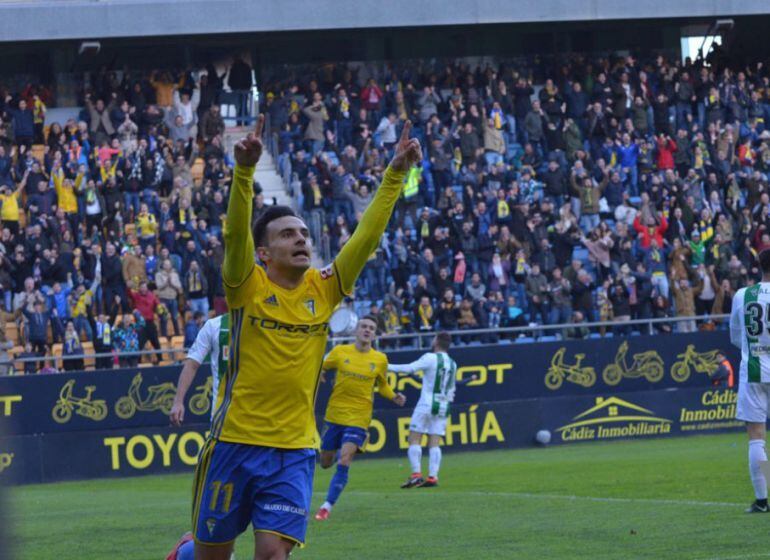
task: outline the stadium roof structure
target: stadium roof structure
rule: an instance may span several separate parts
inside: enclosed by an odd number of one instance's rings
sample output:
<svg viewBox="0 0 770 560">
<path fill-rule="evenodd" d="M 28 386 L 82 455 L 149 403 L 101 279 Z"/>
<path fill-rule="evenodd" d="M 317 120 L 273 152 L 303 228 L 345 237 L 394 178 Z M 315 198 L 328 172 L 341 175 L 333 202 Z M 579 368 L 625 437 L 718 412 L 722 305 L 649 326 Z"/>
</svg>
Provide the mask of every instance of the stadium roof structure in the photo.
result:
<svg viewBox="0 0 770 560">
<path fill-rule="evenodd" d="M 525 0 L 370 0 L 244 0 L 0 0 L 0 42 L 183 35 L 198 35 L 309 30 L 548 22 L 718 17 L 765 14 L 770 13 L 770 3 L 766 0 L 713 0 L 694 2 L 686 0 Z"/>
</svg>

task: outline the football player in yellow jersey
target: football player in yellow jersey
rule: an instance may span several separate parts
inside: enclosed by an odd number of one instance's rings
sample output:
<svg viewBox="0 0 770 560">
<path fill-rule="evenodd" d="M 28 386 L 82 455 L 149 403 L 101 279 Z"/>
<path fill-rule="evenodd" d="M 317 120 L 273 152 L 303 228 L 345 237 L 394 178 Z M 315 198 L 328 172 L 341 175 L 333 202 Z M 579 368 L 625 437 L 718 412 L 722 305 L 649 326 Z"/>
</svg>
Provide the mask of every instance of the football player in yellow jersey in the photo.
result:
<svg viewBox="0 0 770 560">
<path fill-rule="evenodd" d="M 252 523 L 255 536 L 255 559 L 286 559 L 294 546 L 304 542 L 311 497 L 317 435 L 314 407 L 331 314 L 343 296 L 350 293 L 369 255 L 376 249 L 402 190 L 404 180 L 409 169 L 423 158 L 419 141 L 409 138 L 412 123 L 406 122 L 392 160 L 373 199 L 355 231 L 331 265 L 322 270 L 312 269 L 310 240 L 307 226 L 289 207 L 271 206 L 262 214 L 251 229 L 254 171 L 263 150 L 261 135 L 264 118 L 260 116 L 254 133 L 235 145 L 235 166 L 224 231 L 225 249 L 223 279 L 231 320 L 229 369 L 222 379 L 209 438 L 200 453 L 194 481 L 193 524 L 196 560 L 228 560 L 235 538 Z M 255 252 L 264 267 L 255 263 Z"/>
<path fill-rule="evenodd" d="M 378 385 L 379 394 L 400 406 L 405 405 L 406 399 L 402 393 L 396 394 L 387 383 L 388 360 L 385 354 L 372 349 L 372 343 L 376 337 L 377 323 L 373 316 L 365 316 L 357 323 L 354 343 L 336 346 L 323 361 L 322 371 L 336 370 L 335 384 L 326 409 L 324 433 L 322 439 L 320 460 L 322 468 L 327 469 L 333 464 L 338 450 L 340 455 L 336 472 L 331 480 L 326 500 L 315 515 L 315 519 L 321 521 L 326 520 L 348 481 L 349 468 L 357 451 L 363 448 L 368 435 L 368 429 L 372 416 L 374 385 Z"/>
</svg>

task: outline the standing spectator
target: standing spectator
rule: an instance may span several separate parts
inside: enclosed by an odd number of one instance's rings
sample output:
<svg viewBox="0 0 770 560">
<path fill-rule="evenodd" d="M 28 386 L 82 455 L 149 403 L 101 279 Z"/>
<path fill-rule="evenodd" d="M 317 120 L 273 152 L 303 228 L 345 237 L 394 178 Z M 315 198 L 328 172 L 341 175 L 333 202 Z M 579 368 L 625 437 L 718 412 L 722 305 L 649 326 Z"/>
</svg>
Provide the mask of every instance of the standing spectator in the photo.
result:
<svg viewBox="0 0 770 560">
<path fill-rule="evenodd" d="M 38 301 L 34 303 L 34 311 L 30 312 L 25 307 L 22 311 L 28 322 L 28 332 L 27 339 L 35 352 L 42 356 L 46 355 L 48 346 L 47 341 L 47 327 L 50 320 L 50 312 L 44 310 L 43 301 Z"/>
<path fill-rule="evenodd" d="M 23 99 L 19 99 L 17 108 L 11 108 L 9 104 L 13 100 L 12 96 L 7 95 L 5 99 L 6 105 L 6 112 L 10 115 L 13 127 L 15 142 L 18 147 L 24 146 L 27 150 L 31 147 L 34 139 L 34 117 L 32 109 L 28 107 L 27 101 Z"/>
<path fill-rule="evenodd" d="M 127 296 L 136 312 L 137 310 L 143 319 L 143 327 L 139 329 L 139 348 L 143 350 L 148 340 L 156 351 L 161 349 L 157 328 L 155 321 L 156 317 L 156 311 L 161 304 L 157 297 L 153 292 L 149 290 L 147 282 L 143 280 L 139 284 L 139 288 L 137 292 L 129 287 Z M 153 354 L 153 362 L 157 365 L 160 360 L 160 354 Z"/>
<path fill-rule="evenodd" d="M 178 298 L 184 291 L 178 272 L 174 269 L 170 259 L 164 259 L 161 264 L 161 268 L 156 275 L 155 280 L 157 288 L 157 294 L 163 304 L 168 311 L 173 327 L 175 336 L 179 335 L 178 317 L 179 313 Z M 164 337 L 167 326 L 161 323 L 161 331 Z"/>
<path fill-rule="evenodd" d="M 90 132 L 96 144 L 100 145 L 110 137 L 114 136 L 116 132 L 110 118 L 110 114 L 115 106 L 116 96 L 114 92 L 110 101 L 107 106 L 102 99 L 97 99 L 95 105 L 92 101 L 91 94 L 86 94 L 85 99 L 85 103 L 90 119 Z"/>
<path fill-rule="evenodd" d="M 207 318 L 209 311 L 209 304 L 207 296 L 208 290 L 208 283 L 205 274 L 200 270 L 200 266 L 197 260 L 192 260 L 189 265 L 189 269 L 185 276 L 184 288 L 186 300 L 193 312 L 200 311 Z"/>
<path fill-rule="evenodd" d="M 561 324 L 568 323 L 572 317 L 571 292 L 571 285 L 569 281 L 563 277 L 561 269 L 557 267 L 552 269 L 552 278 L 548 285 L 549 296 L 552 303 L 549 320 L 549 324 Z"/>
<path fill-rule="evenodd" d="M 201 137 L 204 143 L 209 143 L 217 136 L 224 134 L 225 130 L 225 123 L 222 117 L 219 105 L 214 104 L 205 112 L 201 120 L 200 127 L 200 131 Z"/>
<path fill-rule="evenodd" d="M 113 243 L 108 242 L 104 253 L 101 258 L 101 264 L 103 279 L 103 301 L 106 302 L 105 308 L 110 305 L 115 301 L 115 295 L 121 299 L 120 303 L 124 312 L 128 311 L 126 292 L 125 293 L 126 285 L 124 280 L 122 264 L 120 258 L 116 253 L 116 249 Z"/>
<path fill-rule="evenodd" d="M 523 310 L 518 303 L 515 295 L 511 294 L 507 298 L 505 305 L 502 312 L 501 325 L 506 328 L 521 327 L 526 326 L 526 322 Z"/>
<path fill-rule="evenodd" d="M 126 253 L 123 257 L 122 264 L 122 273 L 123 281 L 129 289 L 135 289 L 143 282 L 147 280 L 146 273 L 146 265 L 141 246 L 137 244 L 132 247 Z"/>
<path fill-rule="evenodd" d="M 64 371 L 80 371 L 84 370 L 83 349 L 78 334 L 72 321 L 68 321 L 66 327 L 62 352 L 63 356 L 63 367 Z"/>
<path fill-rule="evenodd" d="M 450 331 L 457 329 L 458 324 L 459 312 L 455 300 L 454 292 L 451 288 L 447 288 L 439 305 L 439 308 L 437 314 L 437 320 L 441 329 Z"/>
<path fill-rule="evenodd" d="M 605 168 L 602 181 L 598 183 L 593 179 L 594 178 L 586 174 L 579 179 L 574 169 L 570 177 L 572 189 L 579 198 L 580 222 L 580 226 L 583 231 L 587 232 L 597 227 L 600 223 L 599 210 L 599 201 L 609 181 L 609 173 Z"/>
<path fill-rule="evenodd" d="M 314 156 L 324 148 L 325 140 L 325 122 L 329 120 L 329 116 L 326 108 L 323 103 L 321 94 L 317 91 L 313 97 L 313 102 L 301 110 L 308 120 L 308 124 L 305 130 L 304 136 L 306 149 Z"/>
<path fill-rule="evenodd" d="M 420 331 L 432 331 L 434 322 L 434 312 L 433 307 L 431 304 L 431 298 L 428 296 L 422 296 L 419 301 L 419 304 L 415 313 L 415 323 L 417 324 Z"/>
<path fill-rule="evenodd" d="M 672 277 L 672 286 L 674 295 L 676 315 L 680 317 L 690 317 L 695 316 L 695 296 L 701 291 L 692 287 L 689 279 L 683 278 L 677 280 Z M 696 331 L 696 327 L 694 319 L 678 322 L 678 332 L 687 333 Z"/>
<path fill-rule="evenodd" d="M 116 324 L 113 333 L 113 346 L 119 357 L 121 367 L 136 367 L 140 359 L 138 353 L 140 349 L 139 342 L 139 332 L 144 327 L 141 315 L 137 310 L 132 313 L 124 315 Z"/>
<path fill-rule="evenodd" d="M 94 340 L 94 349 L 96 354 L 104 354 L 112 352 L 112 327 L 106 314 L 100 313 L 95 323 Z M 96 369 L 112 369 L 112 356 L 96 357 L 95 365 Z"/>
<path fill-rule="evenodd" d="M 203 313 L 196 311 L 193 315 L 192 320 L 185 325 L 184 336 L 184 348 L 191 348 L 202 326 L 205 321 Z"/>
<path fill-rule="evenodd" d="M 529 273 L 526 278 L 526 292 L 528 300 L 530 312 L 530 320 L 533 322 L 539 322 L 539 324 L 548 324 L 550 309 L 548 281 L 546 277 L 541 273 L 540 266 L 536 263 L 531 265 Z"/>
</svg>

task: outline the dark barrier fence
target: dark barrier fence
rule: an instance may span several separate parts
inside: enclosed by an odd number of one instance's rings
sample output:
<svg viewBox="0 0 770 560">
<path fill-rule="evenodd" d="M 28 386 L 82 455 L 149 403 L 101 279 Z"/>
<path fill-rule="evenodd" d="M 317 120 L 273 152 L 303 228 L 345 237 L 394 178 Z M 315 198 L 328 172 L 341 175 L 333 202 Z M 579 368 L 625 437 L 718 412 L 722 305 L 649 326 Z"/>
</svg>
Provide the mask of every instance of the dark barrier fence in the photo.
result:
<svg viewBox="0 0 770 560">
<path fill-rule="evenodd" d="M 590 441 L 700 434 L 739 429 L 742 423 L 734 421 L 736 394 L 732 389 L 683 388 L 663 391 L 641 391 L 610 394 L 529 399 L 458 405 L 449 418 L 445 443 L 447 451 L 525 447 L 532 445 L 535 433 L 541 429 L 550 430 L 555 444 Z M 42 434 L 10 437 L 0 441 L 0 481 L 11 484 L 23 484 L 78 479 L 128 476 L 188 471 L 193 467 L 206 435 L 207 424 L 197 424 L 186 428 L 152 427 L 113 430 Z M 377 412 L 370 428 L 371 439 L 364 456 L 392 456 L 406 453 L 410 410 L 382 410 Z"/>
<path fill-rule="evenodd" d="M 729 343 L 726 331 L 718 331 L 665 336 L 600 339 L 532 344 L 509 344 L 463 347 L 450 352 L 458 363 L 457 379 L 467 379 L 475 374 L 480 378 L 457 390 L 456 404 L 506 401 L 531 398 L 548 398 L 566 395 L 604 395 L 608 393 L 709 386 L 709 376 L 717 368 L 716 352 L 724 350 L 737 372 L 739 354 Z M 0 378 L 0 430 L 14 434 L 41 434 L 167 426 L 180 366 Z M 203 365 L 187 397 L 187 420 L 191 425 L 205 423 L 211 412 L 210 369 Z M 417 402 L 421 385 L 419 380 L 389 373 L 389 384 L 407 395 L 407 409 Z M 409 362 L 419 357 L 420 352 L 387 352 L 391 363 Z M 323 413 L 331 389 L 327 382 L 319 393 L 317 412 Z M 374 408 L 389 410 L 396 408 L 377 396 Z"/>
<path fill-rule="evenodd" d="M 458 389 L 445 440 L 448 449 L 514 448 L 531 445 L 538 429 L 551 431 L 554 443 L 679 435 L 734 429 L 741 425 L 734 420 L 735 394 L 732 390 L 711 388 L 709 377 L 717 367 L 716 352 L 724 351 L 737 371 L 738 357 L 723 331 L 659 337 L 636 337 L 517 345 L 473 346 L 456 349 L 451 353 L 458 363 L 458 379 L 480 378 Z M 168 415 L 176 390 L 179 367 L 148 368 L 0 378 L 0 430 L 13 435 L 0 439 L 0 481 L 18 484 L 190 470 L 204 441 L 211 409 L 210 369 L 203 365 L 187 397 L 186 425 L 178 429 L 168 427 Z M 406 449 L 410 413 L 419 396 L 420 380 L 389 374 L 389 383 L 409 397 L 404 410 L 376 397 L 368 455 L 397 455 Z M 391 363 L 403 363 L 418 358 L 420 352 L 388 352 Z M 326 383 L 319 395 L 317 411 L 321 420 L 331 387 Z"/>
</svg>

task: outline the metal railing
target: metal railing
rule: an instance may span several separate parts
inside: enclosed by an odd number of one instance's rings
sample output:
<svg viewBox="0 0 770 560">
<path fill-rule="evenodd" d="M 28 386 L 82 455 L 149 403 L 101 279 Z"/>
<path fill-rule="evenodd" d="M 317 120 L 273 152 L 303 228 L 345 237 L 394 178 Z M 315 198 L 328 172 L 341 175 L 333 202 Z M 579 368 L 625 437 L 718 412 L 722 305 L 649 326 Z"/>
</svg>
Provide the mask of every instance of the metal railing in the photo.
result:
<svg viewBox="0 0 770 560">
<path fill-rule="evenodd" d="M 447 331 L 456 343 L 483 342 L 493 344 L 502 341 L 512 341 L 521 336 L 525 342 L 538 342 L 544 337 L 551 337 L 555 340 L 564 339 L 567 331 L 574 328 L 585 328 L 604 336 L 614 336 L 615 331 L 630 329 L 629 335 L 634 336 L 640 334 L 650 335 L 663 332 L 656 331 L 656 326 L 681 324 L 686 326 L 688 330 L 677 330 L 677 332 L 694 332 L 698 330 L 697 325 L 708 322 L 721 323 L 729 320 L 729 314 L 639 319 L 623 321 L 607 321 L 572 323 L 548 325 L 532 324 L 525 326 L 476 329 L 460 329 Z M 433 338 L 439 329 L 434 329 L 407 333 L 380 335 L 377 340 L 377 347 L 388 346 L 390 342 L 398 345 L 400 341 L 411 342 L 406 346 L 418 349 L 429 348 Z M 351 335 L 344 336 L 332 336 L 329 340 L 330 345 L 352 342 L 355 338 Z"/>
<path fill-rule="evenodd" d="M 477 329 L 461 329 L 448 331 L 459 346 L 473 342 L 492 344 L 513 342 L 523 336 L 521 342 L 530 343 L 553 340 L 564 339 L 566 331 L 572 328 L 587 328 L 600 335 L 605 330 L 605 336 L 619 336 L 612 334 L 615 330 L 638 327 L 635 332 L 639 334 L 650 335 L 656 333 L 656 326 L 685 324 L 697 331 L 697 325 L 708 322 L 723 323 L 722 330 L 729 319 L 729 314 L 641 319 L 623 321 L 607 321 L 509 327 Z M 131 352 L 120 352 L 92 353 L 67 356 L 46 356 L 12 359 L 0 362 L 0 367 L 14 366 L 19 363 L 37 362 L 60 363 L 69 360 L 95 360 L 101 358 L 117 359 L 136 358 L 141 359 L 142 356 L 171 355 L 171 365 L 179 365 L 185 358 L 177 359 L 180 354 L 186 357 L 187 348 L 166 348 L 158 350 L 154 349 Z M 382 348 L 392 345 L 396 348 L 404 350 L 429 348 L 437 330 L 379 336 L 375 346 Z M 349 336 L 331 336 L 328 342 L 330 346 L 353 341 L 355 337 Z M 129 367 L 123 365 L 117 367 Z"/>
</svg>

